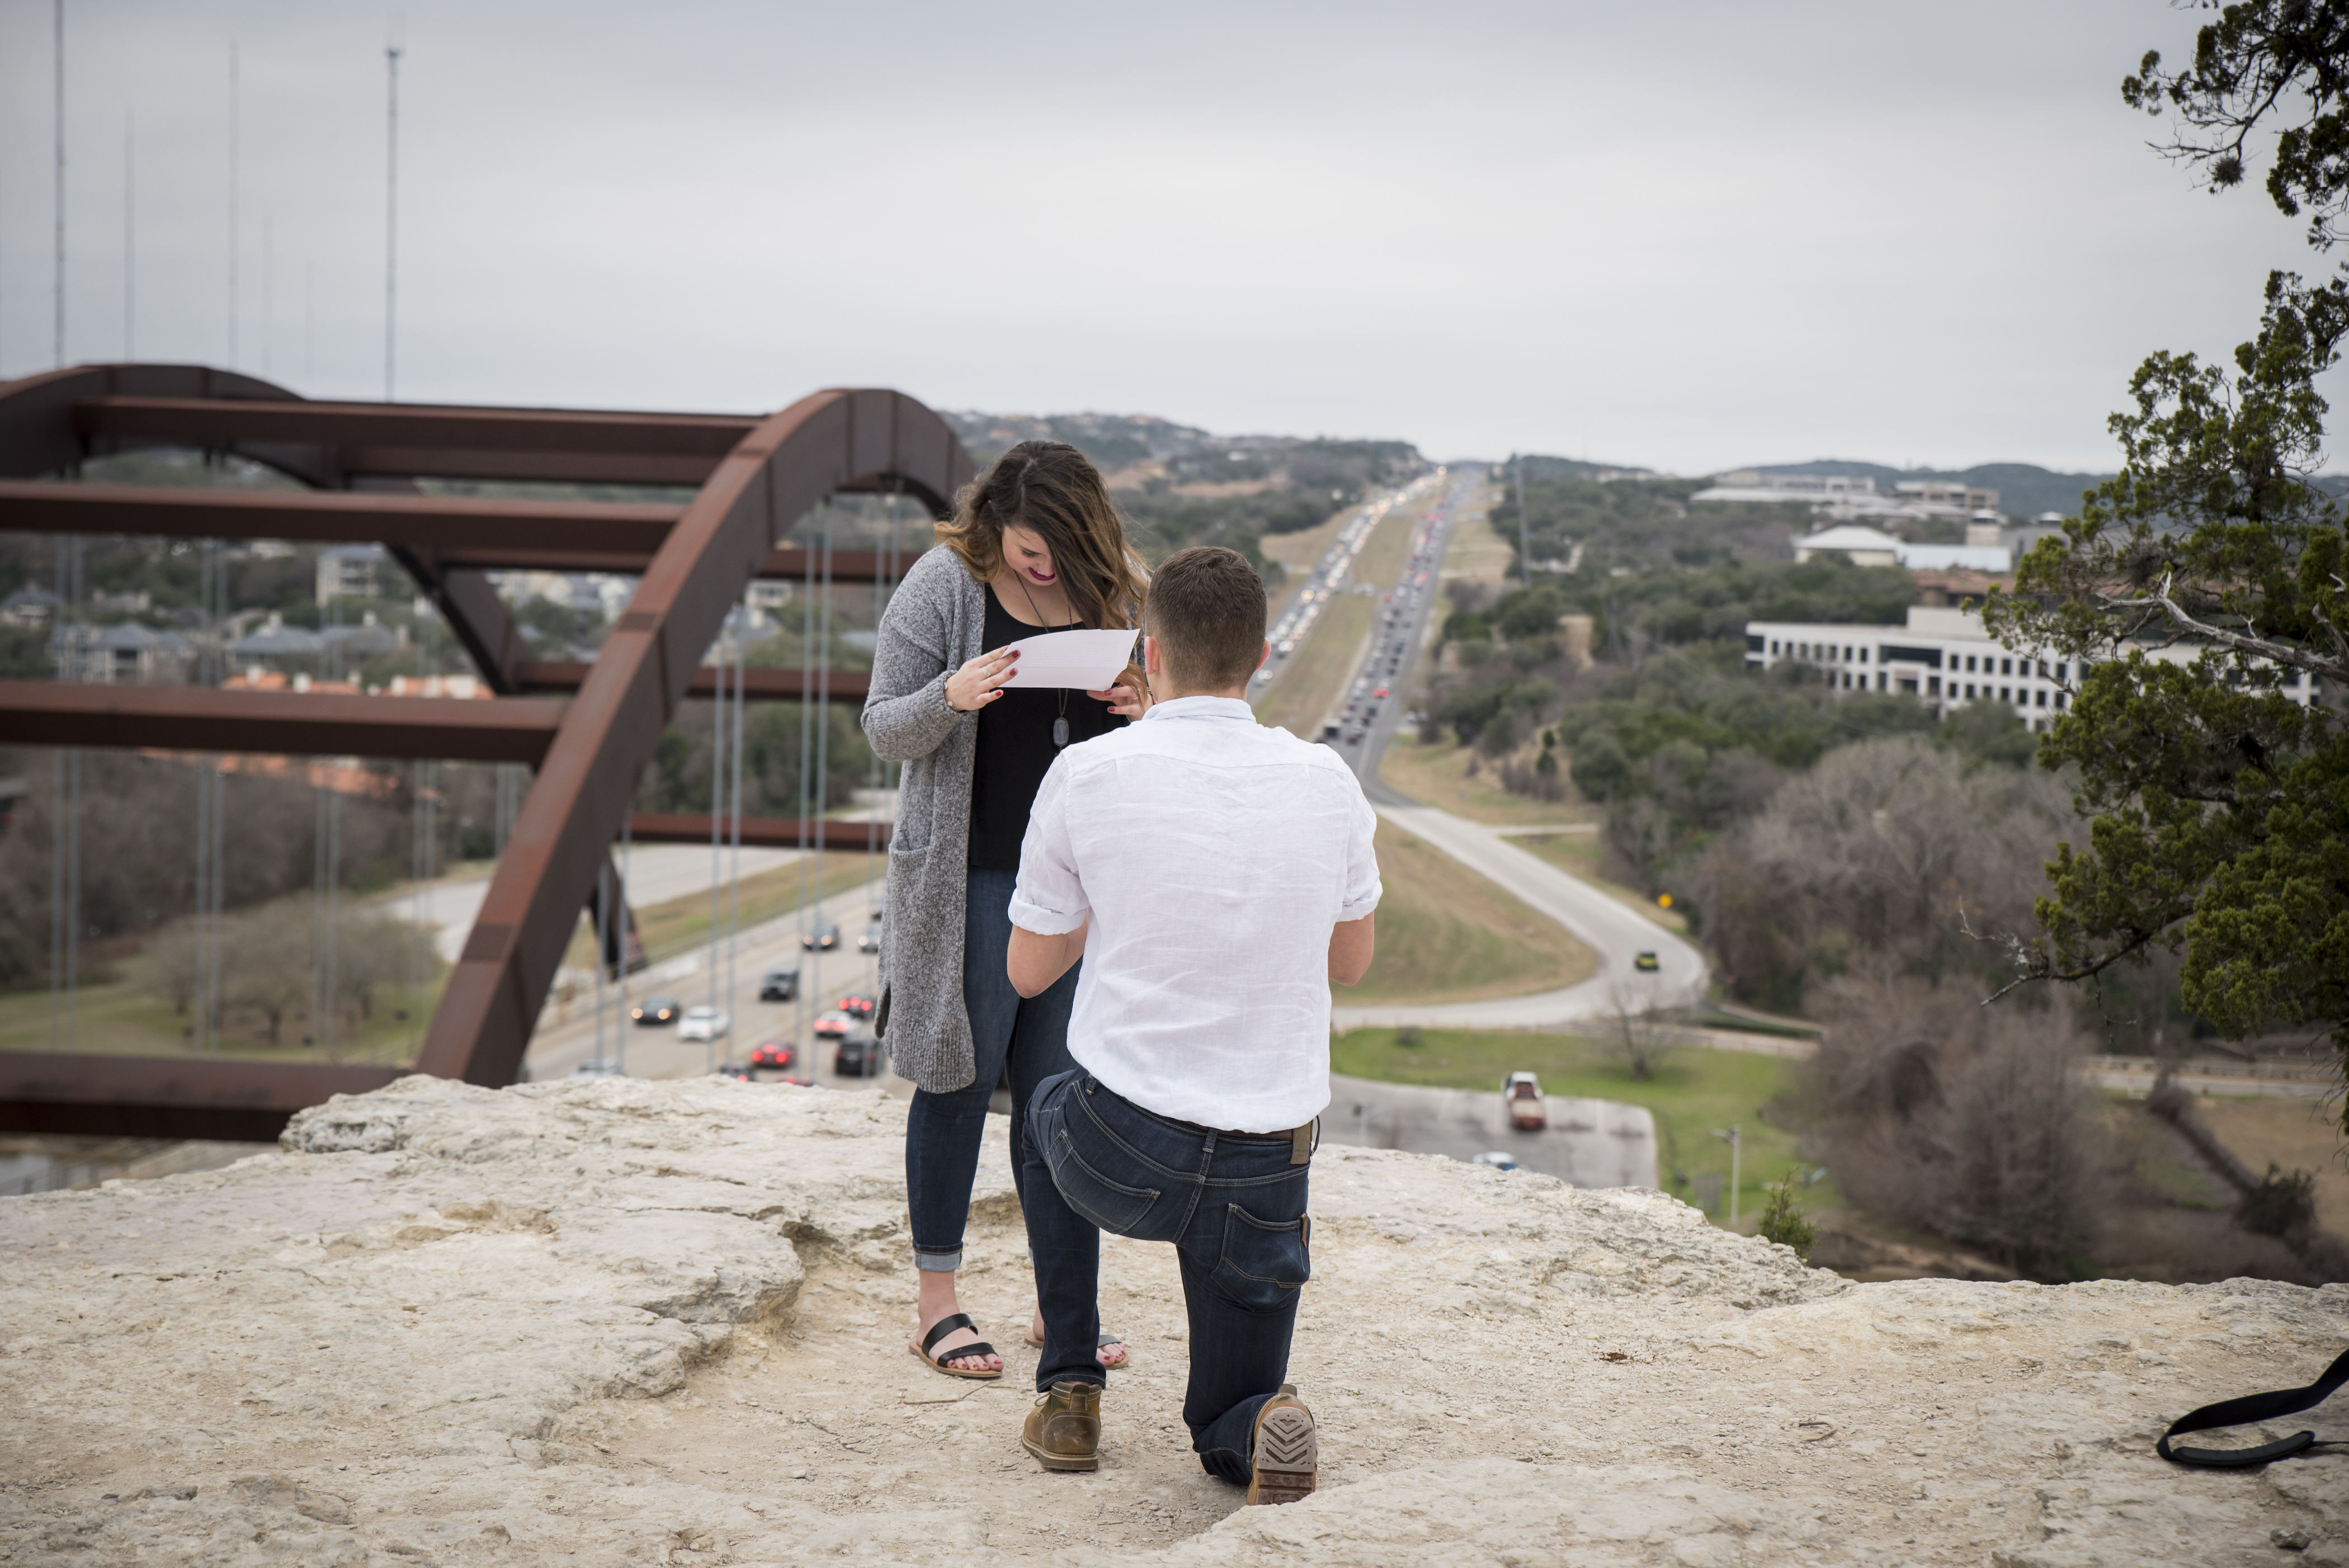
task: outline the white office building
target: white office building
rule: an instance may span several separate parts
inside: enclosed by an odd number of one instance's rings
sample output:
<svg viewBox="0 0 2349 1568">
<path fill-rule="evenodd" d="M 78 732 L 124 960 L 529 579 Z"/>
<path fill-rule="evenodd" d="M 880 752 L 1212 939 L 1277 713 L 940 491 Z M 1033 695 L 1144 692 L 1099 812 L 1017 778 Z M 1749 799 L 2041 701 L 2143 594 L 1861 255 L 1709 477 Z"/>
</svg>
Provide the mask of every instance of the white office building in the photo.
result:
<svg viewBox="0 0 2349 1568">
<path fill-rule="evenodd" d="M 1841 553 L 1857 566 L 1902 566 L 1914 571 L 1962 569 L 2000 575 L 2012 570 L 2012 553 L 2001 543 L 1999 527 L 1994 523 L 1970 526 L 1966 545 L 1918 544 L 1867 526 L 1847 523 L 1827 527 L 1794 540 L 1796 563 L 1805 563 L 1824 553 Z"/>
<path fill-rule="evenodd" d="M 316 561 L 316 602 L 322 606 L 335 600 L 347 598 L 369 599 L 383 594 L 388 586 L 390 558 L 380 543 L 327 547 L 320 551 Z"/>
<path fill-rule="evenodd" d="M 1746 667 L 1765 670 L 1790 660 L 1813 666 L 1837 690 L 1909 694 L 1943 715 L 1981 701 L 2010 705 L 2035 729 L 2044 729 L 2067 706 L 2081 672 L 2067 660 L 2019 654 L 1989 637 L 1974 607 L 1911 605 L 1903 626 L 1748 622 Z M 2282 694 L 2304 706 L 2316 696 L 2313 677 L 2288 671 Z M 2174 648 L 2146 648 L 2146 656 L 2182 664 L 2192 661 L 2192 650 Z"/>
</svg>

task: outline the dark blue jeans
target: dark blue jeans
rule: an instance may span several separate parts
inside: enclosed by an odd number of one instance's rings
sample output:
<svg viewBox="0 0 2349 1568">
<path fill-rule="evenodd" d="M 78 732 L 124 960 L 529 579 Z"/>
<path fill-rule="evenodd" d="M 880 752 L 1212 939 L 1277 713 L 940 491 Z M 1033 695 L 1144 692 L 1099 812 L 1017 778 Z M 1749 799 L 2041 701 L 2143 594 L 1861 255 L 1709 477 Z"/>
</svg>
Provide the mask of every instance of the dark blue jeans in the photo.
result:
<svg viewBox="0 0 2349 1568">
<path fill-rule="evenodd" d="M 1007 1065 L 1013 1108 L 1011 1171 L 1016 1191 L 1024 1181 L 1022 1112 L 1039 1083 L 1074 1066 L 1067 1048 L 1067 1031 L 1081 964 L 1035 998 L 1022 999 L 1009 983 L 1006 962 L 1012 926 L 1008 910 L 1017 878 L 1013 872 L 976 870 L 968 872 L 963 976 L 964 997 L 973 1036 L 976 1075 L 968 1088 L 945 1093 L 914 1092 L 906 1127 L 906 1170 L 913 1244 L 918 1269 L 945 1272 L 957 1269 L 989 1102 Z"/>
<path fill-rule="evenodd" d="M 1022 1197 L 1047 1342 L 1036 1378 L 1040 1392 L 1060 1380 L 1106 1381 L 1095 1355 L 1100 1232 L 1175 1243 L 1188 1319 L 1190 1375 L 1183 1413 L 1206 1470 L 1240 1484 L 1250 1480 L 1255 1415 L 1285 1380 L 1301 1286 L 1309 1276 L 1307 1164 L 1293 1164 L 1290 1137 L 1218 1132 L 1144 1111 L 1078 1068 L 1040 1086 L 1028 1109 L 1027 1172 Z"/>
</svg>

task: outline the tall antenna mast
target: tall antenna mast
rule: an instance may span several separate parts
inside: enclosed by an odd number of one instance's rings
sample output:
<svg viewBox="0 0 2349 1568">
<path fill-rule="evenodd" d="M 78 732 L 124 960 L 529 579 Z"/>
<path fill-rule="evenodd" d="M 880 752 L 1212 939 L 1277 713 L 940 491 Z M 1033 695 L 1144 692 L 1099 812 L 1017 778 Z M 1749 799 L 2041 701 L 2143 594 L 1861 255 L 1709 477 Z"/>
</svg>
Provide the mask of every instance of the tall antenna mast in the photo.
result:
<svg viewBox="0 0 2349 1568">
<path fill-rule="evenodd" d="M 229 224 L 228 278 L 228 364 L 233 367 L 239 357 L 239 276 L 240 96 L 239 45 L 231 43 L 230 76 Z"/>
<path fill-rule="evenodd" d="M 396 357 L 396 307 L 398 112 L 398 65 L 402 51 L 397 34 L 387 46 L 388 98 L 385 348 L 384 353 L 384 401 L 394 400 Z"/>
<path fill-rule="evenodd" d="M 1519 551 L 1521 586 L 1531 588 L 1531 564 L 1529 550 L 1529 524 L 1526 510 L 1525 480 L 1525 455 L 1521 452 L 1516 454 L 1515 462 L 1520 535 Z"/>
<path fill-rule="evenodd" d="M 135 112 L 126 106 L 124 151 L 123 263 L 123 357 L 126 362 L 135 360 Z"/>
<path fill-rule="evenodd" d="M 54 297 L 53 346 L 54 363 L 60 367 L 66 363 L 66 268 L 67 228 L 65 186 L 66 154 L 65 146 L 66 99 L 64 0 L 54 0 L 54 122 L 53 132 L 55 160 L 54 194 Z"/>
</svg>

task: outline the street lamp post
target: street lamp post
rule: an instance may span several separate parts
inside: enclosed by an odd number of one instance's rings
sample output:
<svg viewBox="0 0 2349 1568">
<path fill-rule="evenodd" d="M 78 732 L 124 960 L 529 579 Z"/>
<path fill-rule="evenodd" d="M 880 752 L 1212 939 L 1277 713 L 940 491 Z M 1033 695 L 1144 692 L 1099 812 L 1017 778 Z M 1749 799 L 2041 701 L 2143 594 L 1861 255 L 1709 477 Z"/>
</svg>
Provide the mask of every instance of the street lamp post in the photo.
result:
<svg viewBox="0 0 2349 1568">
<path fill-rule="evenodd" d="M 1728 1222 L 1731 1229 L 1736 1229 L 1738 1214 L 1738 1191 L 1740 1181 L 1740 1165 L 1742 1124 L 1734 1124 L 1728 1130 L 1712 1130 L 1712 1135 L 1727 1142 L 1732 1152 Z"/>
<path fill-rule="evenodd" d="M 1515 458 L 1520 537 L 1520 568 L 1521 586 L 1530 588 L 1529 521 L 1526 508 L 1525 479 L 1525 454 L 1517 453 Z"/>
</svg>

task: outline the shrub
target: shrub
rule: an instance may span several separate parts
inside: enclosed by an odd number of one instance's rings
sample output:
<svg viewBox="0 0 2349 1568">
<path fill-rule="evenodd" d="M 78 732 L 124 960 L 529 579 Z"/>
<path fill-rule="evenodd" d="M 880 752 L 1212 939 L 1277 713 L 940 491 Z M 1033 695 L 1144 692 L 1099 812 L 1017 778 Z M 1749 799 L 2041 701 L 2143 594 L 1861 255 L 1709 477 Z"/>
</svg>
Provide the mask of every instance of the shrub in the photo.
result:
<svg viewBox="0 0 2349 1568">
<path fill-rule="evenodd" d="M 2297 1170 L 2285 1173 L 2271 1162 L 2262 1181 L 2243 1194 L 2234 1212 L 2234 1222 L 2243 1229 L 2258 1234 L 2291 1239 L 2305 1234 L 2313 1228 L 2314 1217 L 2313 1176 L 2309 1171 Z"/>
<path fill-rule="evenodd" d="M 1982 1247 L 2025 1276 L 2064 1279 L 2093 1240 L 2109 1137 L 2093 1092 L 2075 1075 L 2080 1039 L 2059 1013 L 1980 1007 L 1976 987 L 1963 983 L 1934 985 L 1879 969 L 1844 975 L 1825 989 L 1828 1024 L 1805 1072 L 1806 1108 L 1813 1117 L 1805 1152 L 1832 1167 L 1853 1205 Z"/>
<path fill-rule="evenodd" d="M 1782 1181 L 1767 1189 L 1768 1199 L 1756 1233 L 1767 1241 L 1788 1246 L 1807 1262 L 1816 1239 L 1814 1227 L 1795 1201 L 1793 1188 L 1795 1175 L 1791 1171 Z"/>
</svg>

